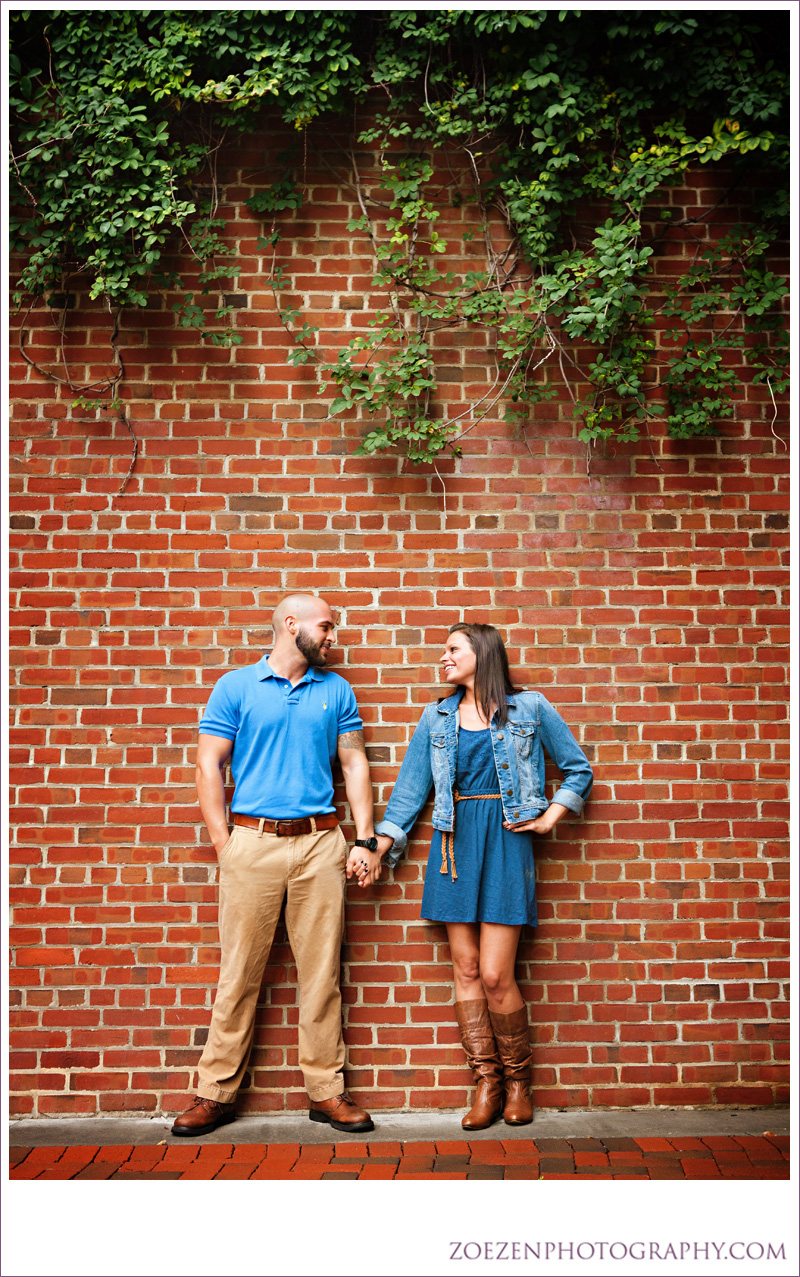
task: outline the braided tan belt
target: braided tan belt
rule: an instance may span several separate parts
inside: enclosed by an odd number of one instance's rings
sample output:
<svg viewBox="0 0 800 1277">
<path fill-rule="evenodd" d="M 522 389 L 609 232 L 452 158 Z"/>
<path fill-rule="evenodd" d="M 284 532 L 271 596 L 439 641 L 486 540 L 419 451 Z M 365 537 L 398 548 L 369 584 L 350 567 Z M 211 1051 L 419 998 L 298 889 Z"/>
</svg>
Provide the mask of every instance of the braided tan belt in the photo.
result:
<svg viewBox="0 0 800 1277">
<path fill-rule="evenodd" d="M 449 854 L 451 870 L 451 880 L 456 880 L 458 876 L 456 871 L 453 841 L 454 831 L 445 831 L 442 843 L 442 861 L 440 869 L 441 874 L 447 874 L 447 859 Z M 460 795 L 456 789 L 453 796 L 455 804 L 462 801 L 474 800 L 501 799 L 501 794 L 482 794 Z M 454 813 L 454 824 L 455 822 L 455 811 Z"/>
</svg>

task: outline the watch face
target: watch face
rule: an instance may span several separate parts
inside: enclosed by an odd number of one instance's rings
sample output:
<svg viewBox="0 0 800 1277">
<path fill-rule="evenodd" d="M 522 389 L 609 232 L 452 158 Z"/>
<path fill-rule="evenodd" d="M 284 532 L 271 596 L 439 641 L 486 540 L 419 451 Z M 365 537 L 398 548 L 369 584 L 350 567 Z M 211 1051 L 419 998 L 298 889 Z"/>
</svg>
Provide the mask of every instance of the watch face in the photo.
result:
<svg viewBox="0 0 800 1277">
<path fill-rule="evenodd" d="M 365 847 L 370 851 L 374 853 L 377 849 L 378 845 L 377 837 L 372 837 L 368 839 L 356 839 L 356 845 Z"/>
</svg>

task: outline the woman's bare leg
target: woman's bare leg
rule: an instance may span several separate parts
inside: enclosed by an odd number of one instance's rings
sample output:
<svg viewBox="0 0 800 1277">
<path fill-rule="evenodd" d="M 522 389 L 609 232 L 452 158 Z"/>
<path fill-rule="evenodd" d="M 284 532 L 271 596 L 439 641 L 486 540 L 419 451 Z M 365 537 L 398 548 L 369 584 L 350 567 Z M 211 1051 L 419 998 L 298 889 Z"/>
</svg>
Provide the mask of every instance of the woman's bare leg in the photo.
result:
<svg viewBox="0 0 800 1277">
<path fill-rule="evenodd" d="M 456 1002 L 486 999 L 486 993 L 480 979 L 480 956 L 479 945 L 481 924 L 446 922 L 446 926 L 453 967 Z"/>
<path fill-rule="evenodd" d="M 515 978 L 515 962 L 522 927 L 485 922 L 480 924 L 480 933 L 478 942 L 480 982 L 488 1000 L 490 1011 L 507 1015 L 522 1008 L 524 1002 Z"/>
<path fill-rule="evenodd" d="M 480 976 L 480 924 L 446 923 L 453 964 L 455 992 L 455 1010 L 463 1047 L 477 1084 L 473 1105 L 462 1121 L 462 1126 L 469 1130 L 486 1128 L 499 1118 L 503 1111 L 504 1097 L 502 1082 L 502 1066 L 490 1018 L 486 994 Z"/>
<path fill-rule="evenodd" d="M 490 1018 L 499 1055 L 502 1062 L 505 1094 L 504 1119 L 510 1125 L 528 1124 L 532 1119 L 531 1082 L 531 1058 L 527 1009 L 515 980 L 515 962 L 521 927 L 485 923 L 481 925 L 480 946 L 480 962 L 481 980 L 487 994 Z"/>
</svg>

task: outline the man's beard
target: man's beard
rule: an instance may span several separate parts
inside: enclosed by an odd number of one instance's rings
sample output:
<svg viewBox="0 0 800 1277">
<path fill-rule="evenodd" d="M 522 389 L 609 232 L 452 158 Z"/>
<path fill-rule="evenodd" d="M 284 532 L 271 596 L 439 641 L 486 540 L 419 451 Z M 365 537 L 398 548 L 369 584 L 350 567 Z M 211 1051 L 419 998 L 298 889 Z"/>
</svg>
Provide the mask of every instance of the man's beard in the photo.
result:
<svg viewBox="0 0 800 1277">
<path fill-rule="evenodd" d="M 327 667 L 327 656 L 322 650 L 322 644 L 315 643 L 307 631 L 300 627 L 295 637 L 296 646 L 311 667 L 321 669 Z"/>
</svg>

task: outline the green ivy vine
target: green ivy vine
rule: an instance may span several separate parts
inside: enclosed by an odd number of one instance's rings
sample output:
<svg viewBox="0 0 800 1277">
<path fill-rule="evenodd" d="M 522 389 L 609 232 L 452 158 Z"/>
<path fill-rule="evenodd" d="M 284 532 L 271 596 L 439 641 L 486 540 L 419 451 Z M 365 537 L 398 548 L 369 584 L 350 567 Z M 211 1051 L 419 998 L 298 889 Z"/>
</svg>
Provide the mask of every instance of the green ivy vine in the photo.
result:
<svg viewBox="0 0 800 1277">
<path fill-rule="evenodd" d="M 334 116 L 348 122 L 352 136 L 335 169 L 361 210 L 348 229 L 364 235 L 375 260 L 374 286 L 389 298 L 382 312 L 331 359 L 314 327 L 285 298 L 292 282 L 280 257 L 291 214 L 303 201 L 303 156 L 278 155 L 249 208 L 264 221 L 260 246 L 272 259 L 267 280 L 294 344 L 289 363 L 316 362 L 332 415 L 359 408 L 374 420 L 358 451 L 401 450 L 412 462 L 434 462 L 486 416 L 502 410 L 526 427 L 533 404 L 568 390 L 580 435 L 589 448 L 605 440 L 636 441 L 653 417 L 664 417 L 668 435 L 683 439 L 716 433 L 742 389 L 741 361 L 774 398 L 787 387 L 787 342 L 782 310 L 787 281 L 770 268 L 770 252 L 786 234 L 788 170 L 788 15 L 779 11 L 604 10 L 600 11 L 60 10 L 12 13 L 11 92 L 12 245 L 23 259 L 14 294 L 17 307 L 66 302 L 78 278 L 113 313 L 115 332 L 123 308 L 144 306 L 154 294 L 178 295 L 176 321 L 222 347 L 242 341 L 225 296 L 239 269 L 225 246 L 216 163 L 221 150 L 277 112 L 298 131 L 298 152 L 314 142 L 313 122 Z M 448 418 L 437 399 L 437 333 L 466 325 L 489 334 L 496 360 L 494 380 L 482 399 Z M 722 164 L 748 219 L 714 238 L 712 218 L 677 218 L 664 193 L 696 166 Z M 666 235 L 694 247 L 668 285 L 652 269 Z M 445 209 L 463 202 L 475 210 L 463 243 L 448 242 L 440 230 Z M 92 387 L 69 385 L 83 403 L 106 403 L 120 414 L 121 358 L 112 337 L 119 372 L 100 386 L 100 400 L 85 399 Z M 358 146 L 380 155 L 380 179 L 358 172 Z M 193 265 L 184 280 L 169 267 L 178 248 Z M 447 269 L 468 250 L 474 270 Z M 576 219 L 589 207 L 595 216 L 591 233 Z"/>
</svg>

